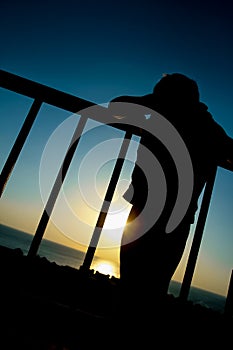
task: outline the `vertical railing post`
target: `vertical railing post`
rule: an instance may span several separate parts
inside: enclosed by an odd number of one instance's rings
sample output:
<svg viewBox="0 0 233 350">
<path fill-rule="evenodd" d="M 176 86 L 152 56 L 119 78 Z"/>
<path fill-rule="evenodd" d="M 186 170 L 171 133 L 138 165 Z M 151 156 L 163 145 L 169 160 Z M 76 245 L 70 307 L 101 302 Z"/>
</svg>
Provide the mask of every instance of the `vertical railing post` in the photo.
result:
<svg viewBox="0 0 233 350">
<path fill-rule="evenodd" d="M 229 284 L 227 296 L 224 311 L 224 315 L 226 315 L 228 317 L 233 317 L 233 270 L 232 270 L 230 279 L 230 283 Z"/>
<path fill-rule="evenodd" d="M 39 223 L 35 234 L 32 241 L 28 252 L 28 256 L 35 256 L 38 250 L 45 231 L 53 209 L 57 198 L 66 175 L 74 154 L 77 147 L 84 128 L 87 120 L 87 118 L 82 115 L 76 128 L 69 146 L 63 162 L 60 168 L 52 189 Z"/>
<path fill-rule="evenodd" d="M 187 300 L 195 267 L 198 254 L 202 238 L 208 212 L 211 198 L 214 184 L 217 170 L 217 166 L 213 168 L 208 180 L 206 183 L 206 185 L 203 196 L 200 210 L 197 223 L 191 248 L 182 284 L 179 296 L 181 300 Z"/>
<path fill-rule="evenodd" d="M 96 225 L 87 251 L 84 260 L 83 264 L 81 267 L 82 270 L 86 272 L 89 271 L 92 262 L 98 243 L 100 236 L 107 214 L 109 208 L 114 194 L 121 171 L 125 158 L 130 142 L 132 136 L 131 132 L 127 131 L 124 138 L 115 167 L 114 168 L 112 176 L 106 193 L 100 213 L 98 217 Z"/>
<path fill-rule="evenodd" d="M 2 170 L 0 177 L 0 198 L 2 194 L 9 178 L 24 144 L 31 129 L 37 115 L 42 104 L 42 102 L 38 100 L 34 100 L 34 101 L 25 120 L 21 129 L 14 144 L 8 157 Z"/>
</svg>

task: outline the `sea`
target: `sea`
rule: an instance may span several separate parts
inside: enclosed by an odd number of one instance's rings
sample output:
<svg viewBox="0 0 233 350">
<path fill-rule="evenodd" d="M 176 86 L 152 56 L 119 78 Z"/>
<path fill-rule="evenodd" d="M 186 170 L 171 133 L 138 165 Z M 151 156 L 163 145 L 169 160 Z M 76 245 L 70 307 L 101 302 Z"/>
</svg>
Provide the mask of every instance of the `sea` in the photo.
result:
<svg viewBox="0 0 233 350">
<path fill-rule="evenodd" d="M 44 238 L 41 243 L 38 255 L 42 257 L 45 257 L 50 261 L 62 266 L 70 266 L 74 268 L 79 269 L 83 262 L 86 253 L 51 241 Z M 20 248 L 25 255 L 27 254 L 32 240 L 32 235 L 21 231 L 11 227 L 0 224 L 0 245 L 13 249 Z M 192 286 L 190 288 L 188 300 L 192 301 L 195 304 L 199 304 L 218 312 L 223 313 L 224 311 L 226 301 L 226 297 L 215 293 Z M 180 292 L 181 284 L 180 282 L 172 280 L 169 287 L 168 293 L 178 297 Z M 94 260 L 98 262 L 98 256 Z"/>
</svg>

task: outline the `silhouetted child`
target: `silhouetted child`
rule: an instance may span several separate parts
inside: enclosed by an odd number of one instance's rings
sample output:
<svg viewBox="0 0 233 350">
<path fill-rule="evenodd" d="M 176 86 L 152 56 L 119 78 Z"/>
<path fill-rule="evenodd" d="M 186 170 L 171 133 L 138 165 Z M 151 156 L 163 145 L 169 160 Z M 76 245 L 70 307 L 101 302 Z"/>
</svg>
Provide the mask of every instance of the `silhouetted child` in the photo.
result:
<svg viewBox="0 0 233 350">
<path fill-rule="evenodd" d="M 133 205 L 122 237 L 120 255 L 120 274 L 123 309 L 147 311 L 159 305 L 159 299 L 166 297 L 170 281 L 182 257 L 191 226 L 194 220 L 198 205 L 198 199 L 212 170 L 216 166 L 222 166 L 233 171 L 233 139 L 227 135 L 221 126 L 215 122 L 208 110 L 207 106 L 200 101 L 198 87 L 195 81 L 181 74 L 175 73 L 163 76 L 160 81 L 156 84 L 152 93 L 141 97 L 127 96 L 119 97 L 111 101 L 109 107 L 112 112 L 117 114 L 122 113 L 125 128 L 135 125 L 141 138 L 137 153 L 137 160 L 132 176 L 132 183 L 123 197 Z M 167 233 L 167 226 L 177 200 L 177 195 L 183 190 L 183 198 L 178 199 L 186 201 L 181 218 L 172 228 L 171 232 Z M 140 107 L 145 106 L 145 114 L 140 116 Z M 176 131 L 184 142 L 184 147 L 176 135 Z M 147 150 L 151 151 L 157 162 L 153 162 L 153 158 Z M 150 109 L 159 113 L 149 113 Z M 130 104 L 134 104 L 133 111 Z"/>
</svg>

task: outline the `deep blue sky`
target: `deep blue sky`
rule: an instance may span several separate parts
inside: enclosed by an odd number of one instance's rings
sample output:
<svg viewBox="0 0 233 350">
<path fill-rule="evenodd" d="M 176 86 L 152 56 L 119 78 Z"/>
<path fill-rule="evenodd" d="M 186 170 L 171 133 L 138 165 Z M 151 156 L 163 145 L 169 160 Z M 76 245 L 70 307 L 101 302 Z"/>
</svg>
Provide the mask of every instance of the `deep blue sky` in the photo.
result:
<svg viewBox="0 0 233 350">
<path fill-rule="evenodd" d="M 149 93 L 164 72 L 181 72 L 196 80 L 199 86 L 202 101 L 207 104 L 216 121 L 222 125 L 229 135 L 233 136 L 233 8 L 232 1 L 154 1 L 48 1 L 43 0 L 36 2 L 3 0 L 0 5 L 0 29 L 1 51 L 0 59 L 1 69 L 78 96 L 97 103 L 107 102 L 114 97 L 122 94 L 139 95 Z M 230 272 L 233 267 L 232 210 L 232 189 L 233 175 L 224 170 L 219 172 L 213 206 L 215 221 L 210 221 L 206 241 L 205 254 L 200 258 L 204 263 L 207 255 L 207 264 L 201 269 L 208 274 L 214 269 L 219 277 L 213 277 L 221 286 L 217 288 L 214 280 L 206 286 L 203 278 L 196 284 L 225 293 Z M 3 96 L 2 101 L 11 103 L 10 97 Z M 217 265 L 211 268 L 213 261 Z"/>
<path fill-rule="evenodd" d="M 231 103 L 233 74 L 233 47 L 232 43 L 233 25 L 233 6 L 231 1 L 197 1 L 193 2 L 179 1 L 45 1 L 38 2 L 20 1 L 2 1 L 0 9 L 1 13 L 1 68 L 9 71 L 99 103 L 107 101 L 114 96 L 124 93 L 133 94 L 149 93 L 163 72 L 182 72 L 197 80 L 203 100 L 208 103 L 210 109 L 218 120 L 233 134 L 232 123 L 233 107 Z"/>
</svg>

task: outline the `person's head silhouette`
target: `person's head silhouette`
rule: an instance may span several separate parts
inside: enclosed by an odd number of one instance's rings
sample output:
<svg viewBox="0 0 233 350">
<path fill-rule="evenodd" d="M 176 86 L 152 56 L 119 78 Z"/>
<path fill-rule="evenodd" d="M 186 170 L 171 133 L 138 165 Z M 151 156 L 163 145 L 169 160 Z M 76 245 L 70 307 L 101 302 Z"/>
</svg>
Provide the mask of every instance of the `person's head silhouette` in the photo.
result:
<svg viewBox="0 0 233 350">
<path fill-rule="evenodd" d="M 199 92 L 198 87 L 196 82 L 182 74 L 178 73 L 171 74 L 164 74 L 160 81 L 156 84 L 153 90 L 153 94 L 159 101 L 163 101 L 165 104 L 169 104 L 171 108 L 173 108 L 178 105 L 193 105 L 199 103 Z"/>
</svg>

